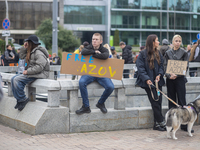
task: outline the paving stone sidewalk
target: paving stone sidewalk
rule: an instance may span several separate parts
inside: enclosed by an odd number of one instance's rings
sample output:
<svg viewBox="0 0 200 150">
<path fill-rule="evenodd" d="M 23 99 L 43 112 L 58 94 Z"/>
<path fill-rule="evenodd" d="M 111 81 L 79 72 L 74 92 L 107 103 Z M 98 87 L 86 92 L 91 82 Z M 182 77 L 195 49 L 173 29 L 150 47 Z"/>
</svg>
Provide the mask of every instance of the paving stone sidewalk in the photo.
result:
<svg viewBox="0 0 200 150">
<path fill-rule="evenodd" d="M 186 132 L 179 130 L 177 133 L 178 140 L 166 139 L 166 132 L 161 132 L 150 129 L 127 130 L 119 131 L 94 132 L 84 133 L 59 134 L 30 135 L 20 132 L 0 124 L 0 150 L 173 150 L 186 150 L 190 149 L 195 150 L 200 150 L 200 126 L 194 126 L 195 134 L 194 132 L 193 137 L 189 137 Z"/>
</svg>

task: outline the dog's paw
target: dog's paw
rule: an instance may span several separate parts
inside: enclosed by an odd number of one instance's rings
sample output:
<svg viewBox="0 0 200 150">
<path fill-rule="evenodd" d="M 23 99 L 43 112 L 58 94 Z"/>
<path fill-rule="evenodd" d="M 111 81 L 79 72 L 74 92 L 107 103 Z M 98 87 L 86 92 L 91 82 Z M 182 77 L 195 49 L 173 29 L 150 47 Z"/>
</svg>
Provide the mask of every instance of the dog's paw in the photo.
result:
<svg viewBox="0 0 200 150">
<path fill-rule="evenodd" d="M 169 135 L 167 135 L 167 138 L 171 138 L 171 136 Z"/>
<path fill-rule="evenodd" d="M 189 135 L 191 138 L 193 136 L 190 132 Z"/>
<path fill-rule="evenodd" d="M 177 137 L 173 137 L 174 141 L 175 140 L 179 139 Z"/>
</svg>

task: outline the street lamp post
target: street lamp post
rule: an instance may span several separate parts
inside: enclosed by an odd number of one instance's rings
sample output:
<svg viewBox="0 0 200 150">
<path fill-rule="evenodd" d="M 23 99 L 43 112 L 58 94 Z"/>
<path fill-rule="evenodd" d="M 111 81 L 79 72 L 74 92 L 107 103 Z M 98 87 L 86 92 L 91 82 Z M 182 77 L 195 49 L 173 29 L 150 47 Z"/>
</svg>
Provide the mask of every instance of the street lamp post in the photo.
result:
<svg viewBox="0 0 200 150">
<path fill-rule="evenodd" d="M 6 6 L 6 18 L 9 19 L 8 12 L 8 4 L 7 0 L 5 0 Z M 6 36 L 5 41 L 6 41 L 6 45 L 8 45 L 8 36 Z"/>
<path fill-rule="evenodd" d="M 53 10 L 53 23 L 52 28 L 53 26 L 52 30 L 53 28 L 52 33 L 52 55 L 54 53 L 58 54 L 58 37 L 57 39 L 58 35 L 57 33 L 58 31 L 57 21 L 58 11 L 58 4 L 57 0 L 53 0 L 53 8 L 52 6 Z"/>
</svg>

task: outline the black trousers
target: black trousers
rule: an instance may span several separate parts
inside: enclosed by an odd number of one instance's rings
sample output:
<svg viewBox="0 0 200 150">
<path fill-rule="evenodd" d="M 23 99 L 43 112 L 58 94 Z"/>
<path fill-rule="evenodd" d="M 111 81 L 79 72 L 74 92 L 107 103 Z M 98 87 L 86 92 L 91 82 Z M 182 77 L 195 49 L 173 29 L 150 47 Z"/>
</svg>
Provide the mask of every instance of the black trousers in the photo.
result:
<svg viewBox="0 0 200 150">
<path fill-rule="evenodd" d="M 124 70 L 123 73 L 123 78 L 129 78 L 129 70 Z"/>
<path fill-rule="evenodd" d="M 167 77 L 166 81 L 167 89 L 167 94 L 169 98 L 170 98 L 177 103 L 182 106 L 186 105 L 186 90 L 185 81 L 184 77 L 179 77 L 174 80 L 168 79 Z M 170 101 L 169 101 L 168 105 L 169 109 L 178 107 Z M 187 128 L 187 125 L 181 125 L 181 129 L 183 129 Z"/>
<path fill-rule="evenodd" d="M 184 77 L 179 77 L 174 80 L 168 79 L 167 77 L 166 81 L 167 89 L 167 94 L 169 98 L 170 98 L 177 103 L 182 106 L 186 105 L 186 90 L 185 81 Z M 172 102 L 169 101 L 168 105 L 169 109 L 173 107 L 176 108 L 176 104 L 175 106 Z M 178 97 L 178 101 L 177 99 Z"/>
<path fill-rule="evenodd" d="M 150 101 L 153 112 L 154 118 L 154 122 L 159 122 L 159 123 L 163 121 L 162 108 L 162 94 L 160 93 L 159 99 L 158 101 L 154 101 L 158 99 L 158 97 L 157 92 L 155 88 L 151 88 L 151 89 L 150 91 L 150 88 L 145 88 L 145 90 L 149 99 L 149 101 Z M 154 100 L 152 97 L 151 90 L 154 96 Z M 162 90 L 162 87 L 159 87 L 160 90 Z"/>
</svg>

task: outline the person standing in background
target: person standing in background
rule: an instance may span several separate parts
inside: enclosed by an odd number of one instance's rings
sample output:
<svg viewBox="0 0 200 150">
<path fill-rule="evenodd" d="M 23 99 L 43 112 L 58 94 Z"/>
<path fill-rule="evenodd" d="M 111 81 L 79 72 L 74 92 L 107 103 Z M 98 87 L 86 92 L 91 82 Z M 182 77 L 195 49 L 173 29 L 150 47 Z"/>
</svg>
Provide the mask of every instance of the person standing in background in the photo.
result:
<svg viewBox="0 0 200 150">
<path fill-rule="evenodd" d="M 9 66 L 11 64 L 15 63 L 15 53 L 17 52 L 13 51 L 13 50 L 11 46 L 12 45 L 8 45 L 6 46 L 5 57 L 4 66 Z"/>
<path fill-rule="evenodd" d="M 117 53 L 114 46 L 111 47 L 111 52 L 113 56 L 113 58 L 120 59 L 120 57 Z"/>
<path fill-rule="evenodd" d="M 122 41 L 119 43 L 120 48 L 121 46 L 122 52 L 122 59 L 124 59 L 124 64 L 133 64 L 132 51 L 131 52 L 132 47 L 128 45 L 124 44 L 126 43 Z M 125 69 L 123 72 L 123 77 L 125 78 L 129 78 L 129 73 L 130 71 Z"/>
<path fill-rule="evenodd" d="M 104 44 L 103 46 L 108 49 L 109 53 L 109 58 L 113 58 L 112 53 L 110 49 L 110 46 L 108 44 Z"/>
<path fill-rule="evenodd" d="M 172 48 L 168 45 L 170 44 L 167 39 L 163 39 L 162 41 L 162 45 L 160 49 L 161 54 L 164 56 L 166 51 Z"/>
<path fill-rule="evenodd" d="M 58 57 L 56 53 L 53 53 L 52 55 L 52 59 L 50 61 L 50 65 L 61 65 L 61 62 L 60 57 Z M 60 78 L 60 71 L 54 71 L 54 79 L 57 80 L 57 78 Z"/>
</svg>

